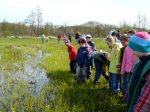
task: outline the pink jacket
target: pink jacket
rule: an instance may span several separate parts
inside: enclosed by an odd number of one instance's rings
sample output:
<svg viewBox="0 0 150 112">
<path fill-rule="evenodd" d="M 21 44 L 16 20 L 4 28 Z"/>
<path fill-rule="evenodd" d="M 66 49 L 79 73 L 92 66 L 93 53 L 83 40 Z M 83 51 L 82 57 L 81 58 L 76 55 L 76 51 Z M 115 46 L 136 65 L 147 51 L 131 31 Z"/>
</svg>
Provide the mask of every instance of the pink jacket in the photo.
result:
<svg viewBox="0 0 150 112">
<path fill-rule="evenodd" d="M 127 46 L 125 49 L 123 58 L 121 70 L 121 74 L 123 75 L 127 72 L 132 72 L 135 64 L 137 62 L 137 58 L 135 54 L 133 52 L 130 47 Z"/>
</svg>

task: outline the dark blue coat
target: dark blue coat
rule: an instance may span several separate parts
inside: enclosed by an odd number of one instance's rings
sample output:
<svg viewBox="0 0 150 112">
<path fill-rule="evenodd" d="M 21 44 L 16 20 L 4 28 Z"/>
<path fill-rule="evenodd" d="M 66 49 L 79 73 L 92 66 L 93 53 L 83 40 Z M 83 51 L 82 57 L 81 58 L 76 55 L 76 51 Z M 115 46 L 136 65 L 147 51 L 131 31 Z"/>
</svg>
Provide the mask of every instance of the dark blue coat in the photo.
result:
<svg viewBox="0 0 150 112">
<path fill-rule="evenodd" d="M 77 61 L 78 66 L 83 67 L 89 67 L 91 63 L 91 54 L 89 50 L 88 51 L 88 47 L 80 47 L 78 50 L 77 57 L 76 61 Z"/>
</svg>

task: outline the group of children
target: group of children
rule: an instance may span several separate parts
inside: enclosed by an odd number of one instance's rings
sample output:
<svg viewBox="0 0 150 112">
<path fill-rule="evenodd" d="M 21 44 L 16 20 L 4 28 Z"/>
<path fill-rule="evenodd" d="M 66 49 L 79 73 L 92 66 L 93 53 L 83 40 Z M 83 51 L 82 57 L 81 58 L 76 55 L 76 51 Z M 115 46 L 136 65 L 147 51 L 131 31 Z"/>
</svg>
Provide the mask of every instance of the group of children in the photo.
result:
<svg viewBox="0 0 150 112">
<path fill-rule="evenodd" d="M 66 38 L 65 43 L 68 47 L 69 56 L 71 61 L 70 62 L 70 66 L 71 72 L 75 74 L 76 73 L 78 74 L 78 78 L 77 78 L 78 80 L 77 81 L 78 83 L 83 82 L 87 79 L 90 79 L 92 66 L 92 55 L 91 55 L 94 49 L 95 49 L 95 45 L 92 41 L 91 43 L 91 35 L 86 35 L 86 37 L 80 37 L 77 41 L 80 47 L 77 52 L 74 46 L 72 46 L 69 39 L 67 39 Z M 88 44 L 89 43 L 91 44 Z M 72 58 L 73 57 L 75 58 Z"/>
<path fill-rule="evenodd" d="M 118 94 L 121 90 L 123 95 L 127 102 L 127 111 L 130 112 L 140 112 L 146 111 L 146 112 L 150 111 L 150 75 L 150 35 L 146 32 L 136 32 L 133 30 L 130 31 L 122 35 L 118 35 L 118 32 L 114 31 L 110 33 L 106 39 L 107 44 L 110 49 L 110 53 L 99 50 L 101 51 L 96 50 L 95 44 L 94 43 L 91 39 L 91 35 L 82 36 L 81 35 L 77 41 L 80 47 L 79 47 L 78 51 L 76 50 L 74 46 L 72 46 L 69 40 L 65 40 L 65 44 L 68 46 L 68 50 L 70 58 L 70 67 L 72 72 L 77 74 L 77 83 L 84 82 L 89 79 L 91 75 L 91 71 L 93 67 L 93 61 L 95 64 L 96 71 L 93 83 L 95 85 L 97 84 L 101 74 L 104 76 L 104 77 L 109 83 L 110 88 L 113 92 Z M 108 72 L 106 69 L 108 66 Z"/>
</svg>

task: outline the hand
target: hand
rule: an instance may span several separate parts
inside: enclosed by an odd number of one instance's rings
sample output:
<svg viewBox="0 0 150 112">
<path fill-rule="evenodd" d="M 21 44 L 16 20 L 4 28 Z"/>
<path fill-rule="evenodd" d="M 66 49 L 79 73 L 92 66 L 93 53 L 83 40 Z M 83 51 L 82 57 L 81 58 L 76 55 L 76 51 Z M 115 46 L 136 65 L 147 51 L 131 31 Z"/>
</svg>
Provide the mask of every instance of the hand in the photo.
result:
<svg viewBox="0 0 150 112">
<path fill-rule="evenodd" d="M 115 68 L 121 68 L 121 64 L 119 64 L 115 66 L 117 67 Z"/>
</svg>

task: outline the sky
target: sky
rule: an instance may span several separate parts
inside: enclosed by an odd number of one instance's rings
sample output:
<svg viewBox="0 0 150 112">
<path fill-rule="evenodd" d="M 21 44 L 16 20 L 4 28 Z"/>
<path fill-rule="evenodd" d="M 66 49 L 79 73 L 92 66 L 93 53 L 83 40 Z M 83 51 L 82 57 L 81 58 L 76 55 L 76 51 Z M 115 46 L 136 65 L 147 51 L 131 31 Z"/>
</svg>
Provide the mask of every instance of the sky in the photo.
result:
<svg viewBox="0 0 150 112">
<path fill-rule="evenodd" d="M 150 8 L 150 0 L 0 0 L 0 21 L 4 21 L 2 20 L 5 19 L 10 22 L 23 22 L 27 17 L 30 13 L 32 9 L 33 11 L 38 6 L 42 9 L 43 15 L 43 23 L 48 22 L 52 22 L 53 24 L 60 25 L 65 25 L 63 24 L 72 25 L 77 25 L 82 24 L 88 21 L 97 21 L 101 23 L 109 24 L 118 25 L 123 21 L 127 21 L 127 23 L 131 24 L 135 23 L 136 20 L 137 22 L 137 16 L 138 14 L 142 14 L 147 16 L 147 18 L 150 18 L 150 12 L 149 14 Z"/>
</svg>

